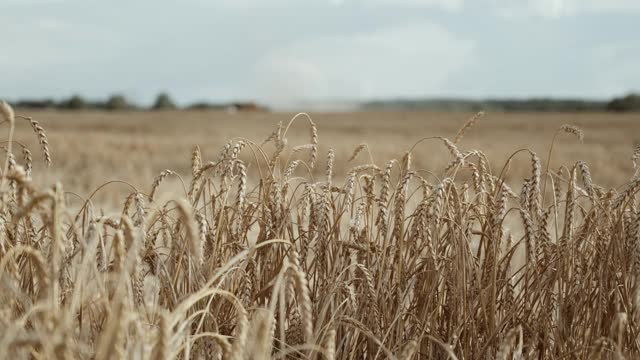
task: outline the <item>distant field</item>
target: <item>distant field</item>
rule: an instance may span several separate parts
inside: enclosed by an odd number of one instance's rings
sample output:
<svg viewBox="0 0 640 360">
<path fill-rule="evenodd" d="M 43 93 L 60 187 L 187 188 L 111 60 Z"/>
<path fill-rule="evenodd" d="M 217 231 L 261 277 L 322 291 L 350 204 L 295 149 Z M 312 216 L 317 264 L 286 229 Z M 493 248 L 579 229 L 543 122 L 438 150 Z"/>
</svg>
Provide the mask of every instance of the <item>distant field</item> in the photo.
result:
<svg viewBox="0 0 640 360">
<path fill-rule="evenodd" d="M 220 148 L 230 139 L 240 137 L 262 143 L 281 120 L 286 124 L 295 113 L 236 113 L 191 111 L 187 112 L 86 112 L 18 111 L 19 114 L 33 116 L 46 128 L 53 153 L 53 165 L 48 175 L 36 178 L 44 185 L 61 178 L 67 190 L 85 196 L 109 179 L 126 181 L 144 192 L 149 190 L 153 177 L 164 169 L 170 169 L 184 175 L 190 174 L 188 166 L 192 147 L 199 144 L 206 161 L 215 159 Z M 640 141 L 640 114 L 609 114 L 605 113 L 553 114 L 489 113 L 466 133 L 460 145 L 462 150 L 477 149 L 487 153 L 494 171 L 499 171 L 510 154 L 521 148 L 531 148 L 545 161 L 550 142 L 556 129 L 564 123 L 577 125 L 585 131 L 584 143 L 561 133 L 551 163 L 551 168 L 585 160 L 594 171 L 594 181 L 605 186 L 616 186 L 628 180 L 633 173 L 630 159 L 634 143 Z M 354 113 L 310 113 L 318 126 L 321 156 L 332 146 L 336 151 L 336 171 L 340 171 L 355 147 L 361 143 L 367 143 L 376 164 L 380 165 L 392 158 L 400 159 L 404 151 L 421 138 L 432 136 L 454 137 L 457 130 L 473 114 L 461 113 L 390 112 L 358 112 Z M 420 145 L 413 158 L 414 169 L 441 169 L 450 158 L 442 143 L 430 141 Z M 293 125 L 287 136 L 290 146 L 308 143 L 308 126 L 302 122 Z M 16 139 L 25 141 L 33 149 L 37 149 L 29 124 L 18 122 Z M 105 189 L 102 196 L 114 201 L 121 201 L 123 195 L 131 191 L 124 186 L 113 185 Z M 510 174 L 523 176 L 530 171 L 528 157 L 521 156 L 511 165 Z M 353 163 L 368 163 L 367 155 L 361 154 Z"/>
</svg>

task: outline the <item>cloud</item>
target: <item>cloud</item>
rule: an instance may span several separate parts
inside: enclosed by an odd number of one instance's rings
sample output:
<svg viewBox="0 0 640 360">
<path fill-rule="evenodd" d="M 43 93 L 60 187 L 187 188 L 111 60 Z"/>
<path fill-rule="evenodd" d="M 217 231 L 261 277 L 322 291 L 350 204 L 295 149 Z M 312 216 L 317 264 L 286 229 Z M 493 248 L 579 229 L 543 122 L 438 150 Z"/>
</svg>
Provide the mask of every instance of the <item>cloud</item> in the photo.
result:
<svg viewBox="0 0 640 360">
<path fill-rule="evenodd" d="M 54 5 L 62 4 L 66 2 L 69 2 L 71 0 L 2 0 L 4 1 L 4 5 L 11 5 L 9 6 L 15 5 L 24 6 L 43 5 L 56 4 Z"/>
<path fill-rule="evenodd" d="M 28 66 L 46 67 L 69 61 L 73 63 L 74 59 L 95 60 L 108 54 L 103 48 L 116 44 L 118 40 L 111 29 L 89 24 L 78 24 L 65 20 L 61 17 L 49 16 L 34 16 L 18 21 L 11 20 L 5 23 L 8 37 L 20 40 L 7 43 L 7 53 L 20 55 L 19 61 L 15 55 L 13 64 L 16 69 Z M 85 50 L 97 42 L 102 45 L 89 52 Z"/>
<path fill-rule="evenodd" d="M 60 31 L 68 29 L 72 27 L 67 23 L 58 19 L 54 18 L 43 18 L 34 20 L 34 25 L 40 29 L 44 31 Z"/>
<path fill-rule="evenodd" d="M 585 0 L 584 2 L 580 2 L 573 0 L 573 2 L 577 4 L 581 4 L 582 9 L 586 11 L 598 12 L 599 11 L 640 11 L 640 2 L 636 0 Z"/>
<path fill-rule="evenodd" d="M 355 3 L 363 5 L 376 6 L 410 7 L 418 7 L 439 8 L 448 11 L 459 11 L 463 9 L 464 0 L 333 0 L 333 2 L 346 3 Z"/>
<path fill-rule="evenodd" d="M 151 99 L 161 89 L 166 89 L 178 100 L 210 99 L 219 101 L 236 98 L 283 102 L 302 100 L 366 99 L 383 97 L 557 95 L 615 95 L 640 81 L 635 61 L 640 53 L 632 31 L 640 13 L 640 0 L 478 0 L 316 0 L 186 0 L 180 3 L 145 0 L 131 2 L 124 13 L 110 3 L 92 0 L 0 0 L 0 21 L 5 38 L 10 39 L 0 53 L 0 63 L 5 81 L 0 84 L 0 94 L 15 97 L 50 96 L 62 97 L 77 92 L 89 97 L 100 98 L 118 90 L 142 102 Z M 507 21 L 496 16 L 496 11 L 501 9 L 518 17 Z M 541 26 L 539 19 L 560 19 Z M 151 5 L 158 6 L 150 18 L 148 10 Z"/>
<path fill-rule="evenodd" d="M 337 36 L 313 39 L 269 52 L 259 63 L 256 69 L 256 77 L 260 86 L 260 96 L 267 101 L 278 103 L 297 100 L 342 98 L 363 99 L 390 97 L 413 97 L 437 94 L 442 91 L 450 75 L 462 69 L 470 59 L 474 47 L 471 41 L 457 37 L 442 27 L 431 23 L 419 23 L 364 33 L 357 33 L 341 37 Z"/>
<path fill-rule="evenodd" d="M 492 5 L 499 15 L 509 17 L 536 16 L 547 18 L 558 18 L 583 14 L 609 12 L 636 11 L 640 11 L 640 1 L 636 0 L 492 0 Z"/>
<path fill-rule="evenodd" d="M 362 7 L 391 7 L 400 8 L 404 7 L 427 8 L 435 8 L 447 11 L 458 11 L 463 8 L 464 0 L 269 0 L 268 2 L 261 0 L 190 0 L 209 4 L 215 6 L 221 7 L 245 9 L 261 7 L 260 8 L 290 6 L 299 6 L 303 4 L 310 5 L 324 5 L 335 6 L 354 5 Z"/>
</svg>

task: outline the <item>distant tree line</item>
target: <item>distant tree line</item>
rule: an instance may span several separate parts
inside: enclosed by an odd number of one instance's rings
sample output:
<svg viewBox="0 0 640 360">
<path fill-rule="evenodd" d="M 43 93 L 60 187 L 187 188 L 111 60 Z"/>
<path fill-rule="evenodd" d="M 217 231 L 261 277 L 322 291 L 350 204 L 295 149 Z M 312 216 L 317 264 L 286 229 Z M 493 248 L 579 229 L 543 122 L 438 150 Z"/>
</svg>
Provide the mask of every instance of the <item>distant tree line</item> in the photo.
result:
<svg viewBox="0 0 640 360">
<path fill-rule="evenodd" d="M 607 103 L 607 110 L 617 112 L 640 112 L 640 94 L 630 94 L 621 98 L 616 98 Z"/>
<path fill-rule="evenodd" d="M 480 100 L 458 99 L 405 99 L 373 101 L 361 103 L 360 108 L 364 110 L 421 110 L 444 111 L 467 111 L 471 112 L 482 111 L 525 112 L 588 112 L 599 111 L 622 112 L 640 112 L 640 94 L 628 94 L 628 95 L 606 101 L 599 101 L 575 99 L 534 98 L 530 99 L 496 99 Z M 167 93 L 160 93 L 151 106 L 147 107 L 140 106 L 130 101 L 123 94 L 116 94 L 103 101 L 90 101 L 78 95 L 59 101 L 51 99 L 26 99 L 15 101 L 13 105 L 20 108 L 45 109 L 78 110 L 132 111 L 141 110 L 174 110 L 178 109 L 195 110 L 215 110 L 254 111 L 267 110 L 267 108 L 252 102 L 218 103 L 198 102 L 179 108 Z"/>
<path fill-rule="evenodd" d="M 147 107 L 140 106 L 130 101 L 123 94 L 115 94 L 103 101 L 94 101 L 88 100 L 79 95 L 74 95 L 68 98 L 58 101 L 51 99 L 24 99 L 13 102 L 14 106 L 19 108 L 42 109 L 75 110 L 90 110 L 123 111 L 158 110 L 175 110 L 179 109 L 196 110 L 238 110 L 242 111 L 255 110 L 266 110 L 266 108 L 251 102 L 216 103 L 202 102 L 197 102 L 184 107 L 178 107 L 168 93 L 159 93 L 151 106 Z"/>
<path fill-rule="evenodd" d="M 600 111 L 623 112 L 640 112 L 640 94 L 630 94 L 623 97 L 613 99 L 609 101 L 600 101 L 573 99 L 534 98 L 530 99 L 497 99 L 479 100 L 457 99 L 408 99 L 374 101 L 363 103 L 362 108 L 368 110 L 422 110 L 445 111 L 467 111 L 471 112 L 482 111 L 527 112 L 587 112 Z"/>
</svg>

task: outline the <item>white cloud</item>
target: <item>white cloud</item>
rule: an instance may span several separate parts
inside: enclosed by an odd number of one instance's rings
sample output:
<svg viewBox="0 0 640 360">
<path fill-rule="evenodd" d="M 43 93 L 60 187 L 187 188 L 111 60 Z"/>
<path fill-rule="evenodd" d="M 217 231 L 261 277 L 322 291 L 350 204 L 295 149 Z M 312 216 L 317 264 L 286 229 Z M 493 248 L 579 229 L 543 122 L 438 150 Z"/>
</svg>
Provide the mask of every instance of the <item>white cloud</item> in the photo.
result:
<svg viewBox="0 0 640 360">
<path fill-rule="evenodd" d="M 385 6 L 389 6 L 400 7 L 404 6 L 419 7 L 426 7 L 439 8 L 448 11 L 457 11 L 462 10 L 464 4 L 464 0 L 358 0 L 351 0 L 364 5 Z M 344 2 L 349 2 L 349 0 L 340 0 Z"/>
<path fill-rule="evenodd" d="M 69 2 L 69 0 L 4 0 L 4 4 L 7 5 L 15 5 L 28 6 L 39 5 L 58 4 L 62 4 L 66 2 Z"/>
<path fill-rule="evenodd" d="M 472 57 L 473 45 L 470 41 L 457 37 L 438 25 L 427 23 L 418 23 L 365 33 L 314 39 L 272 51 L 261 60 L 256 70 L 256 77 L 260 85 L 260 96 L 265 100 L 276 103 L 284 103 L 295 100 L 341 98 L 364 99 L 395 96 L 414 97 L 441 93 L 450 75 L 462 69 Z"/>
<path fill-rule="evenodd" d="M 76 24 L 58 17 L 48 16 L 34 16 L 17 21 L 12 19 L 4 24 L 7 32 L 7 38 L 15 38 L 21 40 L 9 42 L 5 46 L 7 54 L 13 54 L 13 61 L 9 65 L 12 71 L 17 71 L 23 69 L 36 67 L 41 68 L 64 64 L 76 63 L 82 61 L 96 60 L 110 55 L 107 49 L 110 45 L 118 44 L 119 40 L 112 29 L 90 24 Z M 87 51 L 87 47 L 100 42 L 100 47 Z M 15 54 L 19 54 L 18 58 Z"/>
<path fill-rule="evenodd" d="M 235 8 L 245 8 L 298 5 L 305 4 L 326 4 L 336 6 L 341 6 L 351 4 L 366 7 L 378 7 L 382 6 L 399 8 L 404 7 L 436 8 L 448 11 L 458 11 L 462 9 L 465 0 L 269 0 L 268 2 L 263 0 L 191 0 L 198 1 L 216 6 Z"/>
<path fill-rule="evenodd" d="M 44 31 L 57 31 L 69 29 L 72 27 L 69 24 L 65 22 L 55 18 L 41 18 L 34 21 L 35 26 L 39 28 Z"/>
<path fill-rule="evenodd" d="M 567 16 L 573 16 L 585 13 L 614 12 L 625 11 L 636 11 L 640 10 L 640 0 L 492 0 L 492 4 L 497 11 L 499 15 L 511 17 L 526 16 L 538 16 L 546 18 L 559 18 Z"/>
<path fill-rule="evenodd" d="M 625 10 L 640 11 L 640 1 L 636 0 L 587 0 L 582 3 L 583 7 L 587 10 L 592 11 L 627 11 Z M 578 2 L 574 0 L 576 3 Z"/>
</svg>

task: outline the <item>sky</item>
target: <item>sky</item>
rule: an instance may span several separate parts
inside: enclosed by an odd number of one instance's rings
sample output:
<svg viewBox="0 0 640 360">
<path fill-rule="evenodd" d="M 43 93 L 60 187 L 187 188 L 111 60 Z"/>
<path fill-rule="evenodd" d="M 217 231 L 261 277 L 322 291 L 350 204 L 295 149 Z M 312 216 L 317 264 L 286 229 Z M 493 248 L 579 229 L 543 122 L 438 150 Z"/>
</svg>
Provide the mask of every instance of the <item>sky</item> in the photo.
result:
<svg viewBox="0 0 640 360">
<path fill-rule="evenodd" d="M 199 101 L 253 100 L 276 106 L 302 102 L 353 101 L 394 98 L 454 97 L 477 98 L 570 97 L 602 99 L 640 90 L 640 42 L 636 34 L 640 23 L 640 0 L 174 0 L 0 0 L 0 96 L 11 99 L 52 97 L 60 100 L 75 93 L 94 100 L 118 93 L 142 104 L 150 103 L 159 92 L 166 91 L 181 104 Z"/>
</svg>

